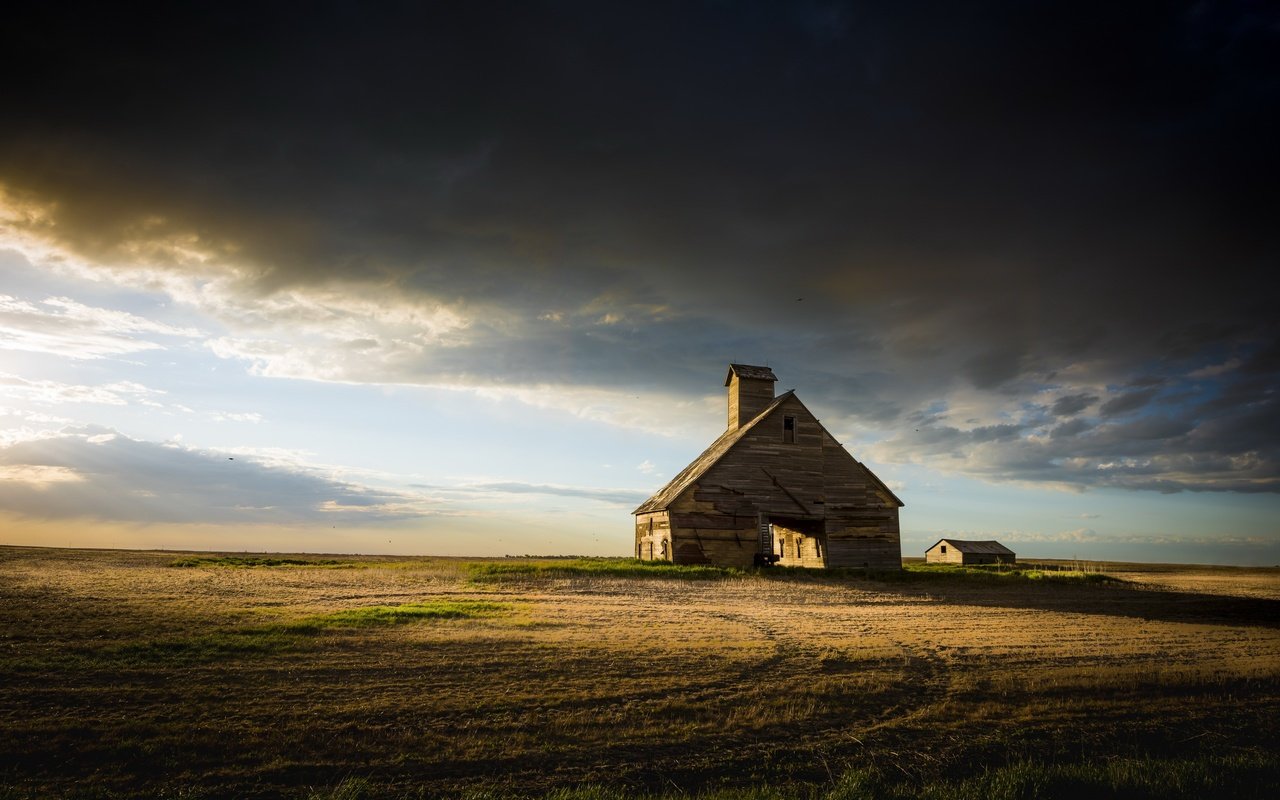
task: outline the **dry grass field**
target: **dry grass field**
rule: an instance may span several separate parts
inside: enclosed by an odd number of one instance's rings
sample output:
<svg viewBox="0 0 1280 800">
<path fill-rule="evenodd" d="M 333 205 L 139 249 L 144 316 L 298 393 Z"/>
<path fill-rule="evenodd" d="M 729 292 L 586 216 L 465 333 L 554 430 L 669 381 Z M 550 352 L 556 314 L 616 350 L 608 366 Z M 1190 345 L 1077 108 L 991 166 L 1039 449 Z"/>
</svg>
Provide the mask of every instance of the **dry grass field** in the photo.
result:
<svg viewBox="0 0 1280 800">
<path fill-rule="evenodd" d="M 1275 796 L 1280 742 L 1280 570 L 1106 565 L 1117 582 L 906 573 L 900 575 L 731 574 L 640 568 L 571 569 L 569 563 L 308 556 L 239 559 L 189 554 L 0 547 L 0 798 L 559 796 L 703 795 L 764 797 L 985 796 L 1063 796 L 1097 783 L 1129 796 Z"/>
</svg>

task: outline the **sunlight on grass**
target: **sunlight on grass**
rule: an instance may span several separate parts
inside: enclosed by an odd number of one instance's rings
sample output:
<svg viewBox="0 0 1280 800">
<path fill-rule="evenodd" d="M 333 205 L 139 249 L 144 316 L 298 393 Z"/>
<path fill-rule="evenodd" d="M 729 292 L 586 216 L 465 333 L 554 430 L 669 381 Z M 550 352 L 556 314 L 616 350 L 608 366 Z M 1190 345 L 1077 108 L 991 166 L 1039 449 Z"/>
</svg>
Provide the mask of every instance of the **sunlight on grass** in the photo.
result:
<svg viewBox="0 0 1280 800">
<path fill-rule="evenodd" d="M 239 657 L 274 654 L 298 648 L 296 638 L 283 629 L 251 629 L 247 630 L 210 633 L 197 636 L 132 643 L 107 651 L 102 655 L 127 663 L 145 664 L 203 662 Z"/>
<path fill-rule="evenodd" d="M 130 643 L 119 647 L 83 654 L 80 658 L 82 665 L 106 666 L 112 663 L 137 664 L 175 664 L 205 662 L 299 651 L 309 648 L 307 637 L 329 630 L 350 629 L 402 624 L 418 621 L 479 619 L 506 616 L 515 610 L 510 604 L 460 600 L 441 600 L 427 602 L 346 609 L 273 625 L 207 633 L 201 635 Z"/>
<path fill-rule="evenodd" d="M 907 563 L 902 570 L 880 570 L 860 568 L 811 569 L 779 566 L 746 569 L 705 565 L 679 565 L 663 561 L 647 561 L 631 558 L 515 558 L 503 560 L 462 560 L 414 559 L 378 561 L 245 555 L 241 556 L 191 556 L 173 560 L 168 566 L 182 568 L 252 568 L 422 570 L 446 574 L 466 574 L 475 583 L 500 582 L 509 580 L 583 578 L 718 580 L 729 578 L 759 578 L 778 581 L 821 582 L 864 580 L 899 582 L 944 581 L 1003 583 L 1041 581 L 1062 584 L 1119 584 L 1127 581 L 1103 573 L 1083 570 L 1050 570 L 1037 566 L 965 566 L 946 564 Z"/>
<path fill-rule="evenodd" d="M 909 564 L 901 570 L 880 570 L 860 568 L 813 569 L 779 566 L 746 569 L 703 565 L 679 565 L 661 561 L 646 561 L 630 558 L 582 558 L 578 559 L 514 559 L 502 561 L 465 562 L 465 569 L 477 583 L 524 579 L 598 577 L 602 578 L 719 580 L 729 578 L 754 578 L 775 581 L 810 582 L 842 582 L 856 580 L 903 582 L 938 581 L 1000 583 L 1022 583 L 1041 581 L 1058 584 L 1113 584 L 1126 583 L 1121 579 L 1095 572 L 1046 570 L 1037 568 Z"/>
<path fill-rule="evenodd" d="M 555 578 L 576 577 L 659 578 L 675 578 L 699 580 L 714 580 L 743 575 L 743 571 L 731 568 L 696 565 L 676 565 L 668 562 L 610 558 L 583 558 L 562 560 L 517 560 L 498 562 L 472 562 L 467 565 L 473 579 L 480 582 L 499 580 L 506 578 L 541 577 Z"/>
<path fill-rule="evenodd" d="M 926 564 L 913 563 L 904 565 L 902 572 L 878 572 L 876 577 L 887 580 L 969 580 L 987 582 L 1013 582 L 1044 581 L 1082 584 L 1122 584 L 1127 582 L 1119 578 L 1101 573 L 1078 570 L 1064 570 L 1060 571 L 1014 566 L 963 566 L 947 564 Z"/>
<path fill-rule="evenodd" d="M 355 562 L 332 559 L 311 559 L 280 557 L 254 556 L 193 556 L 173 560 L 168 566 L 182 568 L 215 567 L 239 568 L 276 567 L 314 567 L 337 568 L 357 568 L 361 566 Z"/>
<path fill-rule="evenodd" d="M 284 630 L 298 632 L 309 632 L 329 628 L 352 628 L 399 624 L 420 620 L 471 619 L 496 617 L 512 613 L 512 605 L 485 601 L 439 600 L 426 602 L 347 609 L 310 617 L 280 626 Z"/>
</svg>

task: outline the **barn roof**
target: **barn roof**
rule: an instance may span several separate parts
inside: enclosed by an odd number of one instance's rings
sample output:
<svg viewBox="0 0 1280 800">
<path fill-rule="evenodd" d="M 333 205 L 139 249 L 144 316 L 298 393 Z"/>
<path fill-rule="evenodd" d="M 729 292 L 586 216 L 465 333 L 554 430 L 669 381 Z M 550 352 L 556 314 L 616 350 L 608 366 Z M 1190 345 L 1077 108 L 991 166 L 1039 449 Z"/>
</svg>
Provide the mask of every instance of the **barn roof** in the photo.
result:
<svg viewBox="0 0 1280 800">
<path fill-rule="evenodd" d="M 774 381 L 778 380 L 769 367 L 738 364 L 730 364 L 724 385 L 729 387 L 732 376 L 736 374 L 741 379 L 757 379 Z"/>
<path fill-rule="evenodd" d="M 927 548 L 926 552 L 944 542 L 952 546 L 957 550 L 963 553 L 976 553 L 1006 555 L 1014 555 L 1014 551 L 994 540 L 963 540 L 944 538 Z"/>
<path fill-rule="evenodd" d="M 780 405 L 784 401 L 794 395 L 794 389 L 779 395 L 762 411 L 748 423 L 737 428 L 727 430 L 694 460 L 657 492 L 635 510 L 633 514 L 645 513 L 665 509 L 678 498 L 680 494 L 724 456 L 745 434 Z M 747 369 L 761 369 L 753 366 Z M 735 367 L 740 365 L 732 365 L 731 370 Z"/>
<path fill-rule="evenodd" d="M 748 423 L 736 429 L 728 429 L 693 461 L 632 513 L 637 514 L 663 510 L 667 508 L 690 486 L 700 478 L 755 426 L 775 410 L 786 400 L 794 397 L 794 390 L 789 390 L 775 398 L 770 404 Z M 871 470 L 860 464 L 873 482 L 899 506 L 905 505 Z M 749 367 L 747 369 L 767 369 Z"/>
</svg>

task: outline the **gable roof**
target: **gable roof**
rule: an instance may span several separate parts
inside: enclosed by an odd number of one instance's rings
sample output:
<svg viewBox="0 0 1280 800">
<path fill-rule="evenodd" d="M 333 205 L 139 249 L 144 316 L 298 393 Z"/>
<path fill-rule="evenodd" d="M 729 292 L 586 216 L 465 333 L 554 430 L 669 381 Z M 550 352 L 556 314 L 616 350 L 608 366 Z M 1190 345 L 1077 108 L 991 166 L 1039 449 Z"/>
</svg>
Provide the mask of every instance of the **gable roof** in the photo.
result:
<svg viewBox="0 0 1280 800">
<path fill-rule="evenodd" d="M 737 375 L 741 379 L 757 379 L 774 381 L 778 380 L 769 367 L 756 366 L 740 364 L 730 364 L 724 385 L 729 386 L 733 375 Z"/>
<path fill-rule="evenodd" d="M 963 553 L 976 553 L 1006 555 L 1015 555 L 1014 551 L 994 540 L 962 540 L 947 538 L 943 538 L 930 547 L 926 548 L 926 552 L 944 542 L 952 546 L 957 550 Z"/>
<path fill-rule="evenodd" d="M 666 509 L 686 489 L 716 463 L 750 430 L 773 411 L 785 400 L 795 395 L 793 389 L 775 398 L 770 404 L 748 423 L 736 429 L 726 430 L 699 456 L 632 513 L 637 514 Z"/>
<path fill-rule="evenodd" d="M 788 390 L 776 398 L 748 423 L 736 429 L 726 430 L 699 456 L 640 506 L 631 513 L 637 514 L 663 510 L 670 506 L 686 489 L 700 478 L 724 456 L 745 434 L 779 407 L 783 401 L 795 397 L 794 390 Z M 853 459 L 879 488 L 883 491 L 900 507 L 906 506 L 869 468 Z M 818 422 L 819 427 L 829 436 L 829 432 Z M 731 369 L 740 365 L 731 365 Z"/>
</svg>

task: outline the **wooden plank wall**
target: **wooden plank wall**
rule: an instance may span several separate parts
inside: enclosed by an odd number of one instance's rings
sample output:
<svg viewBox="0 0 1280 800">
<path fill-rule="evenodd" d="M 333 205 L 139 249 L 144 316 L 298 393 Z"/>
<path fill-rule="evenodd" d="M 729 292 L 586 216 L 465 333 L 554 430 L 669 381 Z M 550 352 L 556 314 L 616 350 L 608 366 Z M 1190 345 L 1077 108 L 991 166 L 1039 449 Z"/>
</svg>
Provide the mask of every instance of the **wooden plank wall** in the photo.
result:
<svg viewBox="0 0 1280 800">
<path fill-rule="evenodd" d="M 834 567 L 866 567 L 878 569 L 901 569 L 901 554 L 898 506 L 861 465 L 828 434 L 824 436 L 823 445 L 827 502 L 826 530 L 828 542 L 828 565 Z"/>
<path fill-rule="evenodd" d="M 799 401 L 793 398 L 782 403 L 767 419 L 761 421 L 694 485 L 671 504 L 669 522 L 677 561 L 705 560 L 722 565 L 750 566 L 757 550 L 757 513 L 825 524 L 811 555 L 793 562 L 805 566 L 867 566 L 875 568 L 899 568 L 901 563 L 897 506 L 854 458 L 829 436 Z M 795 443 L 783 443 L 783 420 L 788 415 L 796 418 Z"/>
<path fill-rule="evenodd" d="M 926 563 L 961 564 L 994 564 L 999 563 L 1016 564 L 1016 556 L 1008 556 L 992 553 L 965 553 L 954 546 L 948 544 L 946 554 L 941 552 L 942 545 L 948 543 L 939 543 L 925 553 Z"/>
<path fill-rule="evenodd" d="M 955 547 L 943 542 L 928 550 L 925 555 L 926 563 L 944 563 L 959 564 L 963 563 L 963 554 Z M 943 545 L 947 545 L 947 552 L 942 554 L 941 549 Z"/>
<path fill-rule="evenodd" d="M 774 400 L 774 381 L 759 379 L 742 379 L 735 374 L 731 376 L 728 394 L 728 428 L 735 430 L 753 419 Z"/>
</svg>

